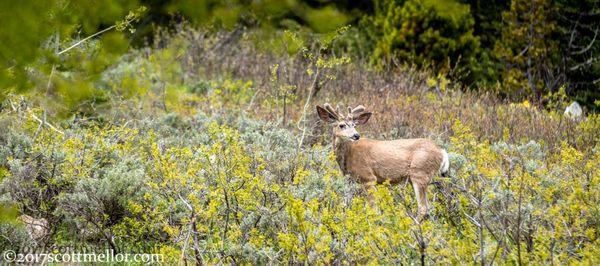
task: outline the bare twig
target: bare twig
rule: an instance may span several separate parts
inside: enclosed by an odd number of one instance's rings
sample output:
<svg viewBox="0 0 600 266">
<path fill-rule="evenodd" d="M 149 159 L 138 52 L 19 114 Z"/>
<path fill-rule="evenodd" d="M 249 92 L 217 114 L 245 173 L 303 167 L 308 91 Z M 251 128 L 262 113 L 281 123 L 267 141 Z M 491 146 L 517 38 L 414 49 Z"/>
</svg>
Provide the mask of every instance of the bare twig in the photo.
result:
<svg viewBox="0 0 600 266">
<path fill-rule="evenodd" d="M 598 29 L 597 28 L 594 32 L 594 36 L 593 38 L 587 46 L 582 49 L 578 51 L 572 52 L 573 55 L 576 55 L 581 54 L 586 52 L 592 47 L 595 42 L 598 33 Z"/>
<path fill-rule="evenodd" d="M 320 71 L 318 67 L 316 69 L 314 78 L 312 83 L 311 88 L 309 93 L 305 104 L 303 110 L 300 120 L 298 122 L 298 129 L 302 130 L 301 138 L 300 139 L 298 148 L 301 148 L 305 137 L 306 131 L 306 125 L 305 118 L 307 110 L 313 95 L 314 90 L 315 90 L 318 85 L 320 73 Z M 301 129 L 300 125 L 303 121 L 305 126 Z"/>
<path fill-rule="evenodd" d="M 79 41 L 67 48 L 57 53 L 57 55 L 60 55 L 78 46 L 84 42 L 90 39 L 99 35 L 115 28 L 116 26 L 117 25 L 113 25 L 105 29 L 95 33 Z"/>
<path fill-rule="evenodd" d="M 190 227 L 191 233 L 193 236 L 194 247 L 193 247 L 195 255 L 196 263 L 196 265 L 202 265 L 203 263 L 203 259 L 201 255 L 201 253 L 199 249 L 199 244 L 198 233 L 196 227 L 196 217 L 195 212 L 193 206 L 189 203 L 179 194 L 177 195 L 179 199 L 187 206 L 191 213 L 190 214 L 190 221 L 191 219 Z M 187 244 L 187 239 L 186 241 L 186 246 Z"/>
<path fill-rule="evenodd" d="M 26 111 L 30 114 L 32 118 L 42 124 L 47 126 L 53 130 L 61 134 L 64 134 L 64 132 L 55 127 L 46 121 L 46 114 L 44 109 L 44 118 L 43 120 L 36 116 L 30 109 L 26 108 Z M 8 102 L 10 102 L 9 103 L 14 112 L 16 112 L 20 117 L 19 113 L 20 113 L 18 109 L 10 99 Z"/>
<path fill-rule="evenodd" d="M 64 132 L 55 127 L 49 123 L 45 121 L 45 119 L 43 120 L 39 118 L 30 110 L 28 110 L 33 119 L 34 119 L 39 122 L 42 123 L 47 126 L 51 129 L 57 132 L 57 133 L 64 134 Z"/>
<path fill-rule="evenodd" d="M 589 65 L 595 62 L 596 61 L 600 60 L 600 57 L 590 57 L 589 59 L 572 67 L 569 68 L 569 70 L 574 71 L 578 70 L 578 69 L 587 65 Z"/>
<path fill-rule="evenodd" d="M 46 123 L 46 111 L 44 108 L 44 112 L 43 121 L 41 122 L 40 123 L 33 137 L 34 141 L 35 140 L 41 131 L 43 127 L 44 123 Z"/>
<path fill-rule="evenodd" d="M 51 70 L 47 84 L 45 94 L 47 97 L 51 84 L 53 83 L 51 82 L 55 71 L 56 66 L 57 65 L 53 64 Z"/>
</svg>

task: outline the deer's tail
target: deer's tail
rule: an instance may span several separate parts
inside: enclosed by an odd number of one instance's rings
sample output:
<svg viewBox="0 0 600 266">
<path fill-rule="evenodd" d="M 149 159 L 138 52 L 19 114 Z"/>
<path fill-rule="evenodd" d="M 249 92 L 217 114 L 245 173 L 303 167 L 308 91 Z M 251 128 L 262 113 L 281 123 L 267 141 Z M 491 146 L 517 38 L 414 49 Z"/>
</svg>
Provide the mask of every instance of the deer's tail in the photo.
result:
<svg viewBox="0 0 600 266">
<path fill-rule="evenodd" d="M 446 150 L 442 149 L 442 162 L 440 166 L 440 174 L 444 177 L 446 177 L 449 171 L 450 161 L 449 163 L 449 158 L 448 154 Z"/>
</svg>

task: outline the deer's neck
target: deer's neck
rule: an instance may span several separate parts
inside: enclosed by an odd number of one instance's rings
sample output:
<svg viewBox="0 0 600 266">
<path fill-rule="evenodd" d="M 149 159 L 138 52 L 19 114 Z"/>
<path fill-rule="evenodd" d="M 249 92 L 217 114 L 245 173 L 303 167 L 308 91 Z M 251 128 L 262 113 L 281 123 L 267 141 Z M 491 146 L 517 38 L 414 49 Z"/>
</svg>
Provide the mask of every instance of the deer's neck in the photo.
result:
<svg viewBox="0 0 600 266">
<path fill-rule="evenodd" d="M 342 172 L 342 173 L 347 174 L 347 158 L 350 148 L 350 141 L 334 136 L 333 137 L 333 148 L 336 158 L 336 160 Z"/>
</svg>

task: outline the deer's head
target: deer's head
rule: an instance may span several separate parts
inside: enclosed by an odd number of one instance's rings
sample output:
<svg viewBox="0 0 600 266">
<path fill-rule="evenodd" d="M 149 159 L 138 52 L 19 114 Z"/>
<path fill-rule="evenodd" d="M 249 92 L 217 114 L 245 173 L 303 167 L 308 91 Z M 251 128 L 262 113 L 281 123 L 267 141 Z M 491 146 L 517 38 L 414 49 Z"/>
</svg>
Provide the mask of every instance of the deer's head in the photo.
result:
<svg viewBox="0 0 600 266">
<path fill-rule="evenodd" d="M 360 135 L 354 126 L 364 124 L 368 121 L 372 114 L 371 112 L 365 112 L 365 108 L 361 105 L 354 108 L 348 107 L 348 114 L 344 115 L 338 108 L 337 110 L 327 103 L 325 103 L 324 107 L 316 106 L 318 114 L 321 120 L 332 125 L 334 135 L 337 137 L 349 139 L 355 141 L 360 139 Z"/>
</svg>

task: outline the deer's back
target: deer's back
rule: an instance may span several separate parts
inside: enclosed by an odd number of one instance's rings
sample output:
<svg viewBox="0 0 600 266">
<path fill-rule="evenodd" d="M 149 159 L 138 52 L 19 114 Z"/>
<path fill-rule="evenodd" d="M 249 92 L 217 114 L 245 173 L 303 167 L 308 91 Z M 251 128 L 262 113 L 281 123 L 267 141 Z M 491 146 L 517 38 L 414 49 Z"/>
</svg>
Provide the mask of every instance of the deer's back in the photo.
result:
<svg viewBox="0 0 600 266">
<path fill-rule="evenodd" d="M 431 177 L 438 171 L 442 160 L 442 151 L 433 141 L 426 139 L 405 139 L 382 141 L 367 139 L 362 139 L 350 145 L 351 152 L 348 170 L 356 175 L 361 179 L 376 177 L 378 182 L 384 182 L 388 180 L 392 183 L 398 183 L 409 177 L 418 175 Z"/>
</svg>

